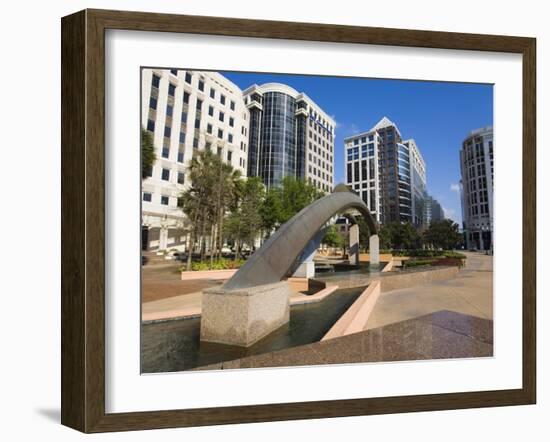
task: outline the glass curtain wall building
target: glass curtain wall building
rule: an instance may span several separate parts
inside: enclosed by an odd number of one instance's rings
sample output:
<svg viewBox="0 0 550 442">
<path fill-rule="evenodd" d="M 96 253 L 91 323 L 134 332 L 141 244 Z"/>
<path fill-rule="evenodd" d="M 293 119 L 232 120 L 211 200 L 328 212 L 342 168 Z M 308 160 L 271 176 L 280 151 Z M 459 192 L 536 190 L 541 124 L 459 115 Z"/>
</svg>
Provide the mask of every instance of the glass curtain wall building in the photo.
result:
<svg viewBox="0 0 550 442">
<path fill-rule="evenodd" d="M 334 136 L 335 122 L 318 107 L 310 98 L 288 86 L 276 83 L 269 83 L 261 86 L 253 85 L 243 92 L 244 99 L 250 114 L 248 164 L 247 172 L 249 176 L 260 176 L 267 188 L 280 186 L 284 177 L 289 176 L 309 181 L 322 191 L 328 192 L 333 188 Z"/>
<path fill-rule="evenodd" d="M 373 128 L 366 132 L 349 137 L 344 140 L 346 153 L 346 183 L 362 197 L 378 221 L 384 224 L 396 221 L 405 222 L 412 222 L 411 160 L 409 146 L 402 141 L 398 127 L 385 116 Z"/>
<path fill-rule="evenodd" d="M 384 116 L 373 128 L 366 132 L 348 137 L 344 140 L 346 160 L 346 182 L 351 189 L 361 196 L 378 222 L 385 224 L 392 222 L 410 222 L 419 230 L 425 229 L 431 221 L 443 219 L 443 212 L 439 203 L 427 194 L 427 170 L 425 161 L 414 139 L 403 140 L 397 125 Z"/>
<path fill-rule="evenodd" d="M 414 139 L 410 139 L 403 142 L 409 149 L 411 193 L 411 221 L 416 228 L 421 229 L 425 227 L 424 210 L 427 195 L 426 184 L 426 167 L 425 162 L 417 145 Z"/>
</svg>

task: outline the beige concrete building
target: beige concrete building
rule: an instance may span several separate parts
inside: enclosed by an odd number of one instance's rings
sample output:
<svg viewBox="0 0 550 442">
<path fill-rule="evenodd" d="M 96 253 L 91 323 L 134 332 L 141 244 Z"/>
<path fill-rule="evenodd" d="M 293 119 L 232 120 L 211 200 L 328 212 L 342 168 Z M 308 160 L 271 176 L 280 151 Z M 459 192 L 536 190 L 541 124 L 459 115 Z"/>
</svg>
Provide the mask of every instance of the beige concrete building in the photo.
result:
<svg viewBox="0 0 550 442">
<path fill-rule="evenodd" d="M 144 68 L 142 72 L 142 98 L 141 115 L 142 127 L 152 133 L 157 160 L 142 184 L 142 248 L 146 250 L 183 249 L 185 244 L 184 215 L 177 205 L 179 195 L 190 184 L 187 169 L 195 151 L 211 149 L 245 176 L 247 168 L 249 112 L 243 101 L 242 92 L 237 86 L 218 73 L 172 69 L 156 69 Z"/>
</svg>

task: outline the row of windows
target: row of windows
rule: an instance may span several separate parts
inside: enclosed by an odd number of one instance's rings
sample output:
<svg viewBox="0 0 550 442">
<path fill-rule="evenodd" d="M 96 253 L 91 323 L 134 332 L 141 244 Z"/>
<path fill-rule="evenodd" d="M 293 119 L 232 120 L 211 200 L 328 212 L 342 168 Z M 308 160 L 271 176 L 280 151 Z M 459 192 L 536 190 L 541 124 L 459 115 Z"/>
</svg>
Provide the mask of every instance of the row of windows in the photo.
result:
<svg viewBox="0 0 550 442">
<path fill-rule="evenodd" d="M 368 142 L 373 142 L 374 140 L 374 134 L 370 134 L 367 136 L 358 137 L 352 140 L 347 143 L 347 146 L 353 145 L 356 146 L 360 144 L 364 144 Z"/>
<path fill-rule="evenodd" d="M 143 201 L 148 202 L 152 202 L 152 194 L 149 192 L 143 192 L 143 196 L 142 197 Z M 169 204 L 169 197 L 164 195 L 161 195 L 160 204 L 163 205 L 168 206 Z"/>
<path fill-rule="evenodd" d="M 318 122 L 310 118 L 309 121 L 309 127 L 313 129 L 315 132 L 319 134 L 319 139 L 326 139 L 328 144 L 329 141 L 333 141 L 333 134 L 325 127 Z M 311 135 L 311 130 L 310 132 L 310 137 Z"/>
<path fill-rule="evenodd" d="M 323 128 L 332 134 L 333 132 L 333 128 L 328 123 L 318 112 L 311 108 L 310 109 L 310 116 L 314 121 L 319 123 Z"/>
<path fill-rule="evenodd" d="M 317 178 L 308 177 L 308 183 L 313 185 L 319 189 L 323 191 L 328 192 L 331 190 L 331 186 L 328 184 L 324 183 L 319 180 L 315 179 Z"/>
<path fill-rule="evenodd" d="M 324 180 L 332 182 L 333 179 L 332 174 L 326 173 L 320 169 L 318 169 L 309 165 L 308 168 L 308 172 Z"/>
<path fill-rule="evenodd" d="M 375 146 L 373 142 L 368 144 L 362 145 L 360 151 L 358 146 L 351 147 L 347 149 L 347 161 L 351 161 L 359 159 L 359 151 L 362 158 L 373 157 L 375 154 Z"/>
<path fill-rule="evenodd" d="M 171 174 L 171 170 L 166 168 L 162 168 L 161 173 L 161 179 L 164 181 L 170 181 Z M 181 171 L 177 171 L 177 183 L 180 184 L 184 184 L 185 180 L 185 173 Z"/>
<path fill-rule="evenodd" d="M 192 83 L 193 74 L 191 72 L 187 71 L 185 75 L 185 82 L 191 85 Z M 199 91 L 204 92 L 205 88 L 205 83 L 203 78 L 199 78 L 198 83 L 198 87 Z M 160 79 L 156 74 L 153 74 L 153 86 L 157 88 L 159 87 Z M 171 81 L 169 84 L 169 95 L 174 96 L 176 86 Z M 223 94 L 219 92 L 219 100 L 222 105 L 225 105 L 227 101 L 227 97 Z M 215 99 L 217 94 L 216 88 L 211 87 L 209 93 L 210 98 Z M 236 104 L 234 100 L 229 100 L 230 109 L 235 111 Z M 178 69 L 171 69 L 170 72 L 176 77 L 178 73 Z"/>
<path fill-rule="evenodd" d="M 317 157 L 313 157 L 311 153 L 310 154 L 309 152 L 308 157 L 309 162 L 321 167 L 321 168 L 331 172 L 332 173 L 333 171 L 333 167 L 331 163 L 323 161 L 321 158 Z"/>
</svg>

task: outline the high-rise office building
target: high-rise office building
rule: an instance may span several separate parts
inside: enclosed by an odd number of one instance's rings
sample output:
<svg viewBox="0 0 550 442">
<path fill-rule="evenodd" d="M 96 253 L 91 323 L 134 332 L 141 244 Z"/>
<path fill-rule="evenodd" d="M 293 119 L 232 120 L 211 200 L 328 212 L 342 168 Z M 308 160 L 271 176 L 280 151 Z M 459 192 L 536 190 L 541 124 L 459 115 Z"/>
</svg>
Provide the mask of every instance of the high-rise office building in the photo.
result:
<svg viewBox="0 0 550 442">
<path fill-rule="evenodd" d="M 289 176 L 308 181 L 324 192 L 330 192 L 333 187 L 335 121 L 329 116 L 304 93 L 300 93 L 289 86 L 277 83 L 268 83 L 261 85 L 252 85 L 243 92 L 244 99 L 250 114 L 248 164 L 247 171 L 249 176 L 260 176 L 267 188 L 281 185 L 283 178 Z"/>
<path fill-rule="evenodd" d="M 242 97 L 242 90 L 219 73 L 170 69 L 142 69 L 142 104 L 141 115 L 143 128 L 151 133 L 157 160 L 142 183 L 142 246 L 144 250 L 162 250 L 183 245 L 185 241 L 184 228 L 185 218 L 177 203 L 179 194 L 189 185 L 187 168 L 195 152 L 206 149 L 214 151 L 241 173 L 246 176 L 248 156 L 248 134 L 249 114 Z"/>
<path fill-rule="evenodd" d="M 465 236 L 467 249 L 490 250 L 493 246 L 493 127 L 489 126 L 471 131 L 463 142 L 460 152 L 462 203 L 463 229 Z"/>
<path fill-rule="evenodd" d="M 424 214 L 427 194 L 426 185 L 426 165 L 421 153 L 414 139 L 410 139 L 403 142 L 409 149 L 410 172 L 411 188 L 411 221 L 414 226 L 418 228 L 423 228 L 425 224 Z"/>
<path fill-rule="evenodd" d="M 428 228 L 431 223 L 443 220 L 445 216 L 443 209 L 439 202 L 432 197 L 426 194 L 425 196 L 423 208 L 423 227 Z"/>
<path fill-rule="evenodd" d="M 413 222 L 413 208 L 412 191 L 414 187 L 419 195 L 425 187 L 425 164 L 414 140 L 403 141 L 399 130 L 396 125 L 384 116 L 373 128 L 366 132 L 348 137 L 344 140 L 346 155 L 346 183 L 362 197 L 377 220 L 383 224 L 396 221 Z M 411 167 L 411 149 L 415 150 L 412 161 L 415 166 Z M 413 179 L 411 171 L 416 170 L 417 177 Z"/>
</svg>

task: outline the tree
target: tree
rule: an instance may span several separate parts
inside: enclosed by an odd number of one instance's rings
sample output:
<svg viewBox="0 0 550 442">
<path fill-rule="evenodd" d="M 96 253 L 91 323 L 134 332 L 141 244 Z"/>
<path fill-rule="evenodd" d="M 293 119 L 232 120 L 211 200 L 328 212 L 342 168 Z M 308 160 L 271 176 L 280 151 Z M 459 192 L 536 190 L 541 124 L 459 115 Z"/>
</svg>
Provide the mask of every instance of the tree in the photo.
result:
<svg viewBox="0 0 550 442">
<path fill-rule="evenodd" d="M 391 235 L 390 230 L 387 225 L 382 225 L 379 230 L 378 234 L 379 240 L 379 245 L 380 249 L 387 249 L 392 248 L 391 239 Z"/>
<path fill-rule="evenodd" d="M 412 224 L 408 222 L 400 222 L 396 221 L 387 224 L 381 229 L 381 233 L 379 236 L 381 242 L 388 243 L 387 245 L 394 249 L 409 249 L 419 245 L 420 238 L 416 230 Z"/>
<path fill-rule="evenodd" d="M 148 131 L 141 127 L 141 173 L 142 179 L 146 178 L 150 169 L 153 165 L 156 160 L 156 155 L 154 150 L 154 146 L 152 134 Z"/>
<path fill-rule="evenodd" d="M 279 221 L 282 217 L 281 214 L 282 210 L 281 205 L 281 200 L 278 189 L 274 188 L 270 188 L 266 193 L 262 204 L 259 211 L 262 221 L 262 228 L 265 237 L 269 236 L 274 229 L 278 226 Z"/>
<path fill-rule="evenodd" d="M 342 248 L 346 242 L 334 224 L 331 224 L 328 228 L 323 238 L 322 243 L 328 245 L 329 247 Z"/>
<path fill-rule="evenodd" d="M 359 228 L 359 243 L 362 250 L 367 250 L 370 245 L 370 237 L 372 234 L 365 219 L 361 215 L 356 217 L 357 224 Z M 378 236 L 379 234 L 380 248 L 387 248 L 387 245 L 385 246 L 382 245 L 382 239 L 379 231 Z"/>
<path fill-rule="evenodd" d="M 262 227 L 267 237 L 273 232 L 272 231 L 289 220 L 301 210 L 323 195 L 316 187 L 305 181 L 288 176 L 283 179 L 280 187 L 273 187 L 268 190 L 260 211 L 262 219 Z"/>
<path fill-rule="evenodd" d="M 181 208 L 187 216 L 190 222 L 191 227 L 187 261 L 187 270 L 191 269 L 193 249 L 195 249 L 197 238 L 201 239 L 201 258 L 204 257 L 205 234 L 217 220 L 218 209 L 217 202 L 216 193 L 219 187 L 220 178 L 219 173 L 222 168 L 219 163 L 221 162 L 220 158 L 208 151 L 196 152 L 191 161 L 189 167 L 189 174 L 192 185 L 180 195 L 180 200 Z"/>
<path fill-rule="evenodd" d="M 462 240 L 462 236 L 459 232 L 459 225 L 450 219 L 444 219 L 444 220 L 432 222 L 429 227 L 424 233 L 425 240 L 436 248 L 449 249 L 455 248 Z"/>
<path fill-rule="evenodd" d="M 280 226 L 290 219 L 301 210 L 323 195 L 321 194 L 316 187 L 306 181 L 289 176 L 282 179 L 282 185 L 279 190 L 280 202 L 281 209 L 279 215 L 278 222 Z"/>
<path fill-rule="evenodd" d="M 260 209 L 264 200 L 265 192 L 264 186 L 260 178 L 256 177 L 252 177 L 245 181 L 242 179 L 239 185 L 238 200 L 226 220 L 225 227 L 228 236 L 235 241 L 235 260 L 238 260 L 240 256 L 240 251 L 243 244 L 253 245 L 254 241 L 262 226 L 262 218 L 260 213 Z"/>
</svg>

